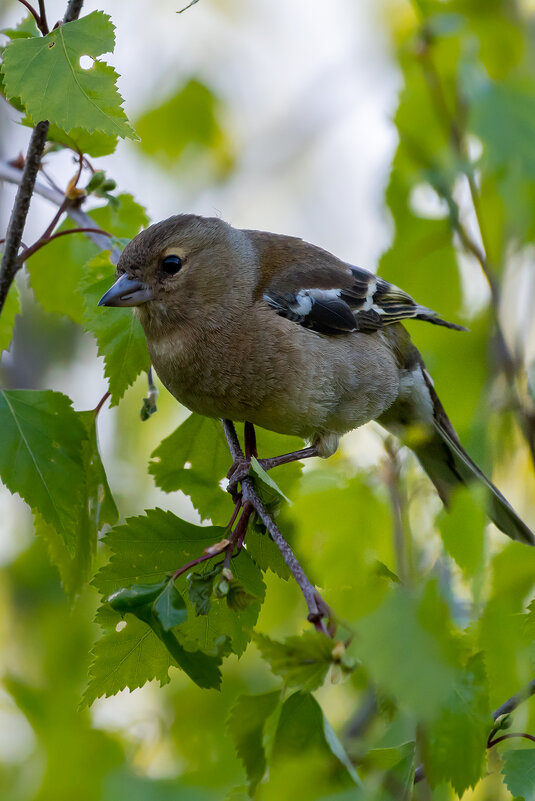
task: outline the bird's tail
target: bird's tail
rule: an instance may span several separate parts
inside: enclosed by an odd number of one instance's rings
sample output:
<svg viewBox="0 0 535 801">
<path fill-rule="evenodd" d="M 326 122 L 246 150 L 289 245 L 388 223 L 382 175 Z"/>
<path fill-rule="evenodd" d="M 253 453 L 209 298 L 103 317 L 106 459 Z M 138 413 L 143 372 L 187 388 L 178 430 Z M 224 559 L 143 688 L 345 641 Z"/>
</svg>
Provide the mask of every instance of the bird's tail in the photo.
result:
<svg viewBox="0 0 535 801">
<path fill-rule="evenodd" d="M 434 484 L 443 502 L 447 506 L 452 493 L 459 484 L 467 485 L 477 482 L 485 487 L 487 514 L 501 531 L 513 539 L 535 546 L 535 535 L 522 520 L 504 496 L 484 474 L 463 448 L 453 427 L 435 391 L 431 380 L 420 360 L 407 374 L 412 380 L 407 381 L 408 390 L 404 398 L 396 403 L 397 407 L 388 412 L 378 421 L 387 429 L 398 435 L 411 424 L 420 422 L 425 415 L 425 410 L 430 412 L 422 437 L 410 438 L 408 443 Z"/>
</svg>

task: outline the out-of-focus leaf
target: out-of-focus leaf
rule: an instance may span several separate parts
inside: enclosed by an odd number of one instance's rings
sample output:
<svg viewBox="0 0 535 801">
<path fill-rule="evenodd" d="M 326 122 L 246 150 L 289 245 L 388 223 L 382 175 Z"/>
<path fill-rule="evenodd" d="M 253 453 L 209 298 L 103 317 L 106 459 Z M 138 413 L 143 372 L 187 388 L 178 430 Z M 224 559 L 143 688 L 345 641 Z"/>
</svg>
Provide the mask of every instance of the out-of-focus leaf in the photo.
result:
<svg viewBox="0 0 535 801">
<path fill-rule="evenodd" d="M 72 408 L 70 399 L 60 393 L 49 391 L 2 390 L 0 394 L 0 474 L 4 483 L 12 492 L 17 493 L 49 524 L 55 528 L 70 553 L 74 556 L 86 480 L 84 470 L 85 465 L 84 450 L 88 436 L 86 428 Z"/>
<path fill-rule="evenodd" d="M 439 516 L 438 521 L 445 547 L 448 552 L 455 560 L 459 566 L 468 577 L 473 577 L 482 567 L 484 543 L 484 531 L 486 523 L 485 500 L 481 493 L 474 494 L 468 488 L 460 487 L 455 493 L 447 510 L 442 510 Z"/>
<path fill-rule="evenodd" d="M 321 632 L 308 631 L 299 636 L 290 636 L 283 643 L 275 641 L 262 634 L 256 634 L 254 640 L 263 657 L 269 663 L 273 673 L 282 677 L 286 685 L 290 687 L 298 687 L 303 690 L 313 691 L 323 684 L 329 668 L 333 662 L 333 642 Z"/>
<path fill-rule="evenodd" d="M 360 780 L 350 760 L 323 714 L 320 706 L 310 693 L 297 691 L 283 703 L 273 745 L 273 760 L 274 764 L 312 752 L 332 774 L 332 778 L 339 787 L 351 784 L 360 786 Z"/>
<path fill-rule="evenodd" d="M 114 28 L 108 15 L 95 11 L 85 17 L 57 27 L 44 37 L 21 38 L 12 41 L 4 51 L 3 72 L 7 97 L 20 97 L 28 113 L 35 120 L 47 119 L 68 132 L 76 128 L 83 128 L 89 132 L 100 131 L 112 135 L 136 139 L 135 135 L 121 106 L 122 100 L 115 86 L 117 73 L 109 66 L 96 58 L 103 53 L 113 51 L 115 42 Z M 89 56 L 95 59 L 91 68 L 83 69 L 79 64 L 82 56 Z"/>
<path fill-rule="evenodd" d="M 27 14 L 15 27 L 5 28 L 0 30 L 0 33 L 8 37 L 12 40 L 22 38 L 40 37 L 41 34 L 38 28 L 34 16 L 31 14 Z"/>
<path fill-rule="evenodd" d="M 211 569 L 200 572 L 192 572 L 187 576 L 188 586 L 189 598 L 195 610 L 196 615 L 207 615 L 210 609 L 211 599 L 213 591 L 214 580 L 221 573 L 222 564 Z"/>
<path fill-rule="evenodd" d="M 1 313 L 0 320 L 0 352 L 4 350 L 8 350 L 11 344 L 13 328 L 15 318 L 20 312 L 20 300 L 18 290 L 16 285 L 13 281 L 10 288 Z"/>
<path fill-rule="evenodd" d="M 430 725 L 423 755 L 426 777 L 432 787 L 449 781 L 460 797 L 468 787 L 474 787 L 482 775 L 487 745 L 487 740 L 492 724 L 483 659 L 480 653 L 472 658 L 456 680 L 455 691 L 438 718 Z"/>
<path fill-rule="evenodd" d="M 455 690 L 458 673 L 456 656 L 457 646 L 451 635 L 445 609 L 433 592 L 428 590 L 422 599 L 417 599 L 403 587 L 396 587 L 375 611 L 356 624 L 358 654 L 369 673 L 380 688 L 393 697 L 404 707 L 411 710 L 422 720 L 429 722 L 437 718 L 448 703 Z"/>
<path fill-rule="evenodd" d="M 276 691 L 259 695 L 240 695 L 231 710 L 227 724 L 228 730 L 234 740 L 237 753 L 245 768 L 249 785 L 249 791 L 252 796 L 266 769 L 266 756 L 263 741 L 265 724 L 267 719 L 275 710 L 280 699 L 280 693 Z"/>
<path fill-rule="evenodd" d="M 136 129 L 141 139 L 140 146 L 145 153 L 155 159 L 166 170 L 176 170 L 182 162 L 181 157 L 187 153 L 189 158 L 202 155 L 212 161 L 218 173 L 223 174 L 232 166 L 233 160 L 229 138 L 225 134 L 222 122 L 221 103 L 211 89 L 195 79 L 190 79 L 161 104 L 148 111 L 136 121 Z"/>
<path fill-rule="evenodd" d="M 116 270 L 109 260 L 109 253 L 101 253 L 84 266 L 85 274 L 80 282 L 80 289 L 84 298 L 84 327 L 94 335 L 97 341 L 99 355 L 103 356 L 105 361 L 105 371 L 111 395 L 111 405 L 117 405 L 126 390 L 135 380 L 140 373 L 149 369 L 150 361 L 144 333 L 140 323 L 129 308 L 116 308 L 98 307 L 98 301 L 114 282 Z"/>
</svg>

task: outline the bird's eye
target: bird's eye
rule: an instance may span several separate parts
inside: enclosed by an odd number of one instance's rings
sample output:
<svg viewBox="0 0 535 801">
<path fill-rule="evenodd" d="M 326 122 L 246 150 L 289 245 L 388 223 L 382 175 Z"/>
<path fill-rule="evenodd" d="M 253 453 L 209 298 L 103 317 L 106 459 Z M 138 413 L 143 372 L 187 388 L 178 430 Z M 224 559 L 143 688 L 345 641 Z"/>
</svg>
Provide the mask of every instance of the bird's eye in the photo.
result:
<svg viewBox="0 0 535 801">
<path fill-rule="evenodd" d="M 180 257 L 173 254 L 174 255 L 169 255 L 164 258 L 161 263 L 161 268 L 163 272 L 170 275 L 175 274 L 181 269 L 182 265 L 182 261 Z"/>
</svg>

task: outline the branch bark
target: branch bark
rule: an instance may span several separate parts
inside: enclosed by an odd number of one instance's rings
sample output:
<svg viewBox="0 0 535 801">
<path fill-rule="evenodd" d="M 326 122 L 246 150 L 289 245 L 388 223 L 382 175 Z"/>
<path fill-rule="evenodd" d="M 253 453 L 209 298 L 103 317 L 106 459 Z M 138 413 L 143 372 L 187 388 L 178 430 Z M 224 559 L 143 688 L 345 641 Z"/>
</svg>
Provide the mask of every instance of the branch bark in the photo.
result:
<svg viewBox="0 0 535 801">
<path fill-rule="evenodd" d="M 253 478 L 246 477 L 241 481 L 242 499 L 243 503 L 250 503 L 266 527 L 271 537 L 279 549 L 284 560 L 295 579 L 302 593 L 308 608 L 308 620 L 318 629 L 330 637 L 330 633 L 323 620 L 331 618 L 330 609 L 308 578 L 290 546 L 287 542 L 264 505 L 255 488 Z M 234 425 L 231 420 L 222 420 L 223 427 L 233 461 L 237 461 L 244 458 Z"/>
</svg>

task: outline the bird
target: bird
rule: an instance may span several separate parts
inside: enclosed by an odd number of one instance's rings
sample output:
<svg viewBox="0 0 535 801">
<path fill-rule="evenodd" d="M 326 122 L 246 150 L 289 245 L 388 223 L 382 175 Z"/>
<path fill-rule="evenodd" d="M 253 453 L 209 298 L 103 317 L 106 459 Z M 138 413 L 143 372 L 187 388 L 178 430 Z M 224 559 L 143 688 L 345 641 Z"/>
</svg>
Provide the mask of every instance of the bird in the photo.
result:
<svg viewBox="0 0 535 801">
<path fill-rule="evenodd" d="M 488 516 L 510 538 L 534 546 L 535 536 L 495 485 L 487 478 L 464 449 L 440 401 L 423 360 L 402 322 L 411 318 L 452 329 L 465 330 L 415 300 L 403 290 L 363 268 L 349 264 L 325 250 L 296 237 L 234 227 L 219 218 L 180 213 L 144 229 L 125 246 L 117 265 L 117 280 L 98 302 L 101 307 L 131 307 L 142 325 L 152 363 L 162 383 L 181 404 L 202 415 L 255 425 L 283 434 L 299 436 L 310 443 L 305 449 L 262 460 L 265 468 L 312 456 L 327 458 L 336 452 L 341 435 L 374 419 L 389 432 L 406 439 L 447 507 L 457 486 L 475 483 L 484 486 Z M 416 429 L 419 436 L 406 436 Z"/>
</svg>

